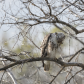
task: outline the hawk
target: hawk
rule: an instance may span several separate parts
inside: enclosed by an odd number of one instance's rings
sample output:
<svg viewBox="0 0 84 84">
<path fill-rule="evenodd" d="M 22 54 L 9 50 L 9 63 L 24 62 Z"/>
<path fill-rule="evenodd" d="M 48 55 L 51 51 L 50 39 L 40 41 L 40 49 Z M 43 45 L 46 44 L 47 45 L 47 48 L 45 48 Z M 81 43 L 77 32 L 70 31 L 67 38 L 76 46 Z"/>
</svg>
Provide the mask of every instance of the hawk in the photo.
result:
<svg viewBox="0 0 84 84">
<path fill-rule="evenodd" d="M 41 56 L 44 57 L 55 57 L 56 56 L 56 52 L 60 45 L 63 44 L 63 40 L 65 39 L 65 35 L 63 33 L 59 32 L 58 33 L 56 32 L 54 33 L 50 33 L 44 37 L 44 38 L 40 47 L 41 49 Z M 45 71 L 49 71 L 50 67 L 50 61 L 42 61 L 43 65 Z"/>
</svg>

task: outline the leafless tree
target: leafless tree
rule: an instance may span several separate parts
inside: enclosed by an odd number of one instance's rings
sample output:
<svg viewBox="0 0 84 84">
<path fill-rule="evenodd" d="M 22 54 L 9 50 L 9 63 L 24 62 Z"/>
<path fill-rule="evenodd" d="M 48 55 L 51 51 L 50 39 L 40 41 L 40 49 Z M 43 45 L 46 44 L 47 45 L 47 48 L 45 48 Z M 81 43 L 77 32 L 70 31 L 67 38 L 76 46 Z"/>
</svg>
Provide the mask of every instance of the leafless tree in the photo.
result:
<svg viewBox="0 0 84 84">
<path fill-rule="evenodd" d="M 83 82 L 84 76 L 83 77 L 84 71 L 84 56 L 83 58 L 84 52 L 83 53 L 84 49 L 84 27 L 84 1 L 82 0 L 10 0 L 1 0 L 0 3 L 1 14 L 0 15 L 0 22 L 1 32 L 2 34 L 2 30 L 6 33 L 7 31 L 10 38 L 9 38 L 5 40 L 3 39 L 7 37 L 5 36 L 1 36 L 0 42 L 1 40 L 0 47 L 0 72 L 1 70 L 0 83 L 3 84 L 50 84 L 83 84 L 84 80 Z M 58 58 L 41 57 L 40 54 L 40 43 L 43 37 L 42 34 L 45 33 L 50 33 L 53 28 L 57 28 L 58 29 L 66 35 L 66 40 L 64 43 L 62 54 L 62 59 L 61 57 L 57 59 Z M 51 61 L 53 66 L 52 67 L 51 71 L 47 72 L 44 72 L 43 68 L 40 62 L 43 60 L 46 60 Z M 8 45 L 13 46 L 11 47 L 5 47 L 5 45 Z M 16 52 L 15 49 L 19 49 L 19 53 Z M 14 36 L 10 34 L 14 33 Z M 22 44 L 22 42 L 24 38 L 24 42 Z M 57 29 L 56 31 L 53 32 L 57 32 Z M 12 38 L 12 42 L 11 40 Z M 24 47 L 25 45 L 25 49 Z"/>
</svg>

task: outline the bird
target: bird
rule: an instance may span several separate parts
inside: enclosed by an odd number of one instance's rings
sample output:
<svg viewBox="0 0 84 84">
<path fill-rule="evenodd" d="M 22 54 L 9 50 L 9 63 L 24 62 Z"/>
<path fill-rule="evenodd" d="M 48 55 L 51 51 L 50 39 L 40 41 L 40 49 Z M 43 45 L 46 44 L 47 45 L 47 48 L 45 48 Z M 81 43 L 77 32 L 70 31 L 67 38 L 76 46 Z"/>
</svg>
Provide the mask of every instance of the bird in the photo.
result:
<svg viewBox="0 0 84 84">
<path fill-rule="evenodd" d="M 58 48 L 59 48 L 62 43 L 63 45 L 63 39 L 64 41 L 65 37 L 64 33 L 60 32 L 56 32 L 54 33 L 50 33 L 45 36 L 42 42 L 40 47 L 41 51 L 41 57 L 55 57 L 56 56 L 56 52 Z M 49 71 L 50 69 L 50 61 L 42 60 L 42 63 L 45 71 Z"/>
</svg>

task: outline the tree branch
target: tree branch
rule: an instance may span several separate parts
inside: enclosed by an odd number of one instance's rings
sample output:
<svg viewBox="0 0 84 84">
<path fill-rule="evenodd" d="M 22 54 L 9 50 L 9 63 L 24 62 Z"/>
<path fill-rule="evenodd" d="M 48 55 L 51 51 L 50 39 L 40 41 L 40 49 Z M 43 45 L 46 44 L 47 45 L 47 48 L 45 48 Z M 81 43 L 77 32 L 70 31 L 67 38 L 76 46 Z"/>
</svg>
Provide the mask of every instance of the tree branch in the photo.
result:
<svg viewBox="0 0 84 84">
<path fill-rule="evenodd" d="M 60 73 L 65 67 L 64 65 L 62 68 L 57 74 L 51 81 L 49 84 L 53 84 L 52 83 L 57 77 Z M 84 50 L 84 48 L 83 48 L 79 50 L 74 54 L 73 55 L 68 61 L 69 62 L 80 52 L 83 50 Z"/>
<path fill-rule="evenodd" d="M 83 68 L 84 68 L 84 64 L 80 63 L 67 63 L 55 58 L 43 57 L 39 57 L 35 58 L 31 58 L 22 60 L 18 60 L 17 62 L 10 64 L 2 68 L 0 68 L 0 72 L 1 70 L 5 70 L 16 65 L 29 62 L 32 62 L 45 60 L 55 62 L 61 65 L 62 66 L 66 67 L 71 66 L 77 66 Z"/>
<path fill-rule="evenodd" d="M 51 17 L 51 7 L 48 1 L 49 0 L 45 0 L 49 9 L 50 13 L 49 13 Z"/>
<path fill-rule="evenodd" d="M 79 33 L 77 29 L 71 25 L 63 21 L 59 20 L 58 19 L 58 23 L 64 24 L 65 25 L 69 27 L 77 34 Z"/>
<path fill-rule="evenodd" d="M 76 75 L 80 72 L 84 70 L 82 69 L 78 71 L 72 76 L 72 77 L 67 80 L 68 81 L 63 84 L 68 84 L 66 83 L 70 82 L 71 79 L 75 77 L 75 75 Z"/>
</svg>

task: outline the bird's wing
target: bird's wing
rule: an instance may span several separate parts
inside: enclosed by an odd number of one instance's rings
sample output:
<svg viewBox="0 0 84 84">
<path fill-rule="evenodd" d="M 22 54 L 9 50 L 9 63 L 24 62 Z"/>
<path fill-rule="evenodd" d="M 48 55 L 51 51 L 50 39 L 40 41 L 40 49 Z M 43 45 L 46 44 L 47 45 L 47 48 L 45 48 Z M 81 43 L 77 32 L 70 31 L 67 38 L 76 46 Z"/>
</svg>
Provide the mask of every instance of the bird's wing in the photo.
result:
<svg viewBox="0 0 84 84">
<path fill-rule="evenodd" d="M 44 38 L 40 47 L 41 49 L 41 57 L 46 57 L 48 53 L 48 43 L 51 36 L 51 32 L 50 34 L 46 35 Z M 44 68 L 44 60 L 42 60 L 43 66 Z"/>
<path fill-rule="evenodd" d="M 50 34 L 46 35 L 44 38 L 40 47 L 41 49 L 41 56 L 43 57 L 47 56 L 47 52 L 48 48 L 47 50 L 48 46 L 48 43 L 51 36 L 51 32 Z"/>
</svg>

